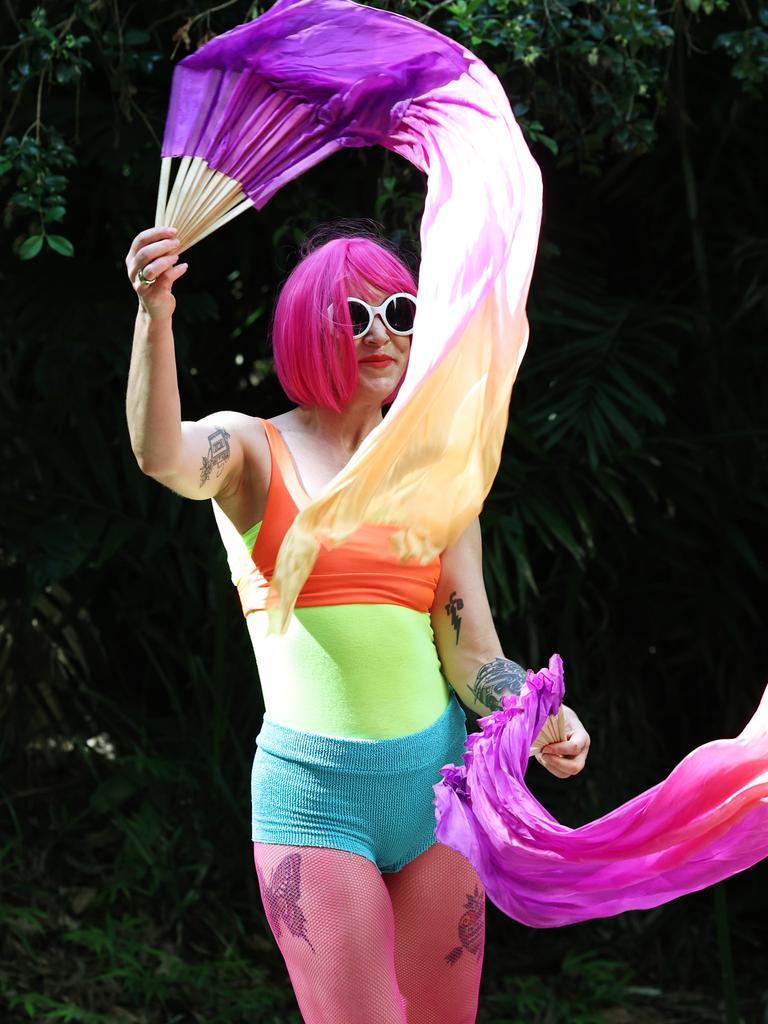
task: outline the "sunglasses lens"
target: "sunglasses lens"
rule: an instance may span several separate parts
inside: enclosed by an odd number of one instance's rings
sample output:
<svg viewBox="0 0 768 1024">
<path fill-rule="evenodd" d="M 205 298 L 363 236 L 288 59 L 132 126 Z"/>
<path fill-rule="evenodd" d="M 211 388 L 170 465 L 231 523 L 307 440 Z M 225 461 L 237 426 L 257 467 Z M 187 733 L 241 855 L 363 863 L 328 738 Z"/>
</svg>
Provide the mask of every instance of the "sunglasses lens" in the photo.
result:
<svg viewBox="0 0 768 1024">
<path fill-rule="evenodd" d="M 384 311 L 387 324 L 393 331 L 404 334 L 412 332 L 414 323 L 416 306 L 413 300 L 404 296 L 395 296 L 388 301 Z"/>
<path fill-rule="evenodd" d="M 351 298 L 348 304 L 353 336 L 356 338 L 361 336 L 367 332 L 370 324 L 370 316 L 367 308 L 361 303 Z"/>
</svg>

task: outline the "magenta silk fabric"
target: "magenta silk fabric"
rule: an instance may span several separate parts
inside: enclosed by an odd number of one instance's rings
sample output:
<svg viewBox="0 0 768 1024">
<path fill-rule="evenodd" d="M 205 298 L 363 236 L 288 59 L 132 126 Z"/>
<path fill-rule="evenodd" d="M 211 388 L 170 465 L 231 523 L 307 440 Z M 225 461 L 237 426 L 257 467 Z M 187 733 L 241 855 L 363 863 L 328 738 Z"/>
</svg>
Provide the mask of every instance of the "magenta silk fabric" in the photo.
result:
<svg viewBox="0 0 768 1024">
<path fill-rule="evenodd" d="M 527 789 L 524 779 L 530 747 L 549 713 L 557 712 L 564 692 L 561 658 L 554 654 L 547 669 L 529 674 L 520 696 L 504 697 L 504 708 L 479 721 L 483 732 L 470 734 L 463 765 L 442 768 L 443 781 L 434 786 L 438 840 L 467 856 L 479 872 L 491 900 L 509 916 L 532 927 L 554 927 L 631 910 L 649 908 L 719 881 L 756 863 L 768 854 L 768 689 L 752 720 L 738 737 L 707 743 L 686 756 L 664 781 L 599 819 L 573 830 L 558 823 Z"/>
</svg>

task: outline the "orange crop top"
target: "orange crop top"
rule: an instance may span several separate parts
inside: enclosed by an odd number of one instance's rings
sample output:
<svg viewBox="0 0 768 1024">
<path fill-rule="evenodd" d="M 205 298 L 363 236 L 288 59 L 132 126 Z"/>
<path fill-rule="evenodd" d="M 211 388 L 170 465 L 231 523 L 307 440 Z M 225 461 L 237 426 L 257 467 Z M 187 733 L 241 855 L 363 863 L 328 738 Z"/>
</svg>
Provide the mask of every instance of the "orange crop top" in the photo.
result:
<svg viewBox="0 0 768 1024">
<path fill-rule="evenodd" d="M 413 559 L 401 561 L 389 544 L 389 538 L 400 528 L 386 525 L 367 525 L 358 529 L 340 546 L 320 549 L 316 562 L 297 599 L 296 607 L 354 604 L 394 604 L 425 612 L 431 608 L 440 574 L 439 556 L 424 565 Z M 250 564 L 243 566 L 235 579 L 244 613 L 265 609 L 268 589 L 282 539 L 299 511 L 311 501 L 301 484 L 291 455 L 278 429 L 268 421 L 262 419 L 271 454 L 271 476 L 264 517 L 250 556 Z"/>
</svg>

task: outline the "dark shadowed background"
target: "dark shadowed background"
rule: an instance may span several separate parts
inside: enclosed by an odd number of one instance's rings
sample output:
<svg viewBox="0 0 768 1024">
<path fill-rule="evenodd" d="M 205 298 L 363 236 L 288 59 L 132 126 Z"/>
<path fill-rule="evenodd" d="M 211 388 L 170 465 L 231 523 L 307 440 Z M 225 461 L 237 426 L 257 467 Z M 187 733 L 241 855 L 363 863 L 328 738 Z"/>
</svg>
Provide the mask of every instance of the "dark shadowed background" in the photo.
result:
<svg viewBox="0 0 768 1024">
<path fill-rule="evenodd" d="M 135 305 L 122 263 L 132 237 L 153 220 L 162 131 L 173 63 L 208 38 L 258 14 L 267 4 L 51 2 L 5 4 L 0 62 L 2 66 L 0 386 L 2 530 L 0 534 L 0 756 L 2 764 L 0 1003 L 6 1021 L 284 1023 L 300 1019 L 258 898 L 249 842 L 249 769 L 263 708 L 249 644 L 208 503 L 184 501 L 140 474 L 131 453 L 123 409 Z M 589 767 L 580 779 L 560 784 L 532 765 L 532 789 L 562 822 L 579 825 L 660 780 L 692 747 L 742 729 L 768 681 L 766 627 L 766 317 L 768 313 L 767 150 L 768 5 L 758 2 L 513 0 L 401 1 L 380 5 L 423 20 L 468 45 L 500 75 L 544 174 L 546 215 L 530 302 L 531 342 L 512 401 L 504 460 L 482 516 L 486 579 L 507 655 L 537 668 L 556 650 L 565 658 L 569 698 L 593 736 Z M 531 932 L 490 909 L 480 1022 L 646 1023 L 766 1020 L 766 864 L 660 909 L 553 931 Z M 185 419 L 228 408 L 270 416 L 288 407 L 273 374 L 267 334 L 273 299 L 306 230 L 333 217 L 372 217 L 416 259 L 424 188 L 420 173 L 384 150 L 354 150 L 330 159 L 281 191 L 262 213 L 245 215 L 191 250 L 174 322 Z"/>
</svg>

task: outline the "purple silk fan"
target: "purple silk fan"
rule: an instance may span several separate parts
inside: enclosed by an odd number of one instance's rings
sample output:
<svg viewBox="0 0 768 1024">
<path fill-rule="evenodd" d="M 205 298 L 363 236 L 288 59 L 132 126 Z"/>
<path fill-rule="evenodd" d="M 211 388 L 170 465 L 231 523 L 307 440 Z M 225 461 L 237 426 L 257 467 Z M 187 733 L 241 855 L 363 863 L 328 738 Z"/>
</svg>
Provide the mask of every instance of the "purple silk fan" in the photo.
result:
<svg viewBox="0 0 768 1024">
<path fill-rule="evenodd" d="M 654 906 L 715 883 L 756 863 L 768 854 L 768 689 L 751 721 L 738 737 L 713 741 L 694 750 L 662 782 L 599 819 L 573 830 L 558 823 L 527 789 L 524 778 L 530 747 L 548 715 L 558 709 L 564 692 L 562 662 L 555 654 L 546 669 L 529 674 L 520 696 L 504 697 L 504 708 L 481 720 L 482 732 L 469 735 L 462 766 L 449 765 L 440 770 L 444 780 L 434 787 L 438 840 L 466 855 L 481 876 L 490 899 L 506 914 L 532 927 L 552 927 Z"/>
<path fill-rule="evenodd" d="M 163 167 L 156 223 L 179 218 L 185 193 L 199 191 L 202 171 L 194 159 L 240 186 L 235 192 L 218 179 L 202 196 L 195 196 L 201 228 L 193 230 L 194 217 L 189 209 L 179 228 L 184 249 L 250 206 L 261 209 L 278 189 L 339 149 L 379 144 L 394 149 L 393 136 L 412 99 L 458 79 L 468 68 L 467 50 L 419 22 L 344 0 L 280 0 L 265 14 L 214 39 L 180 62 L 175 69 L 162 149 Z M 184 157 L 170 201 L 165 203 L 171 158 Z"/>
</svg>

